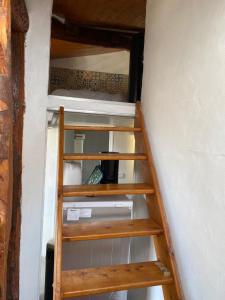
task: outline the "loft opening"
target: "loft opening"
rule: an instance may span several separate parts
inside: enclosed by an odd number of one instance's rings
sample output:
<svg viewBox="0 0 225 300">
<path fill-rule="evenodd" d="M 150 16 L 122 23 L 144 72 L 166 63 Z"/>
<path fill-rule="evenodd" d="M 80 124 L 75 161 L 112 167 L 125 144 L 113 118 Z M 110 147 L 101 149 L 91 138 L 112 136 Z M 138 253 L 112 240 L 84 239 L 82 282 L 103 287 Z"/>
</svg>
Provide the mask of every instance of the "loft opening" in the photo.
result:
<svg viewBox="0 0 225 300">
<path fill-rule="evenodd" d="M 76 1 L 66 1 L 54 0 L 51 29 L 50 75 L 49 80 L 49 94 L 68 97 L 84 99 L 106 100 L 124 102 L 135 102 L 141 98 L 142 77 L 143 65 L 143 56 L 146 4 L 146 0 L 136 1 L 124 1 L 126 0 L 107 1 L 103 0 L 99 1 L 80 0 Z"/>
</svg>

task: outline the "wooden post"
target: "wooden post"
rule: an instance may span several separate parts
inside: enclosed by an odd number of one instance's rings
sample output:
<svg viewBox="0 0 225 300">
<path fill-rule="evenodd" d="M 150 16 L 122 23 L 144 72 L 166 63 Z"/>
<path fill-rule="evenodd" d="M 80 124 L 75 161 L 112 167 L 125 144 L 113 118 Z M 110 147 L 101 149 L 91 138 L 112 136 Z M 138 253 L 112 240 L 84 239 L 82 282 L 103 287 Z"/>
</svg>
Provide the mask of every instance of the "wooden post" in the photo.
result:
<svg viewBox="0 0 225 300">
<path fill-rule="evenodd" d="M 11 229 L 8 253 L 7 293 L 7 299 L 14 300 L 19 300 L 19 266 L 20 244 L 21 218 L 21 200 L 22 186 L 21 182 L 22 172 L 22 151 L 23 129 L 24 100 L 24 43 L 25 37 L 24 33 L 16 32 L 12 31 L 12 65 L 12 86 L 13 116 L 13 190 L 12 213 Z"/>
<path fill-rule="evenodd" d="M 53 300 L 61 300 L 61 296 L 62 292 L 61 293 L 62 275 L 62 230 L 63 220 L 62 216 L 63 202 L 63 165 L 64 143 L 64 107 L 60 107 L 59 118 L 59 137 L 58 160 L 58 193 L 56 219 L 55 243 L 54 252 L 54 272 L 53 295 Z"/>
<path fill-rule="evenodd" d="M 22 140 L 24 97 L 24 35 L 28 28 L 29 21 L 24 0 L 0 0 L 0 300 L 14 300 L 19 299 L 19 251 L 20 229 L 20 210 L 22 159 Z M 12 40 L 12 29 L 14 37 Z"/>
<path fill-rule="evenodd" d="M 11 83 L 11 53 L 10 49 L 11 45 L 11 21 L 10 0 L 2 0 L 0 3 L 0 300 L 6 300 L 6 290 L 7 286 L 6 282 L 7 276 L 7 265 L 8 247 L 11 224 L 12 191 L 12 180 L 13 176 L 12 163 L 12 127 L 13 121 L 12 106 Z"/>
<path fill-rule="evenodd" d="M 8 250 L 7 295 L 7 299 L 12 300 L 19 300 L 19 268 L 21 220 L 21 200 L 22 186 L 21 182 L 22 174 L 22 152 L 23 130 L 23 117 L 25 108 L 24 97 L 24 57 L 25 33 L 27 32 L 29 25 L 29 18 L 24 0 L 11 0 L 12 29 L 11 40 L 11 56 L 12 72 L 11 76 L 12 80 L 13 126 L 13 190 L 12 213 L 11 231 Z"/>
</svg>

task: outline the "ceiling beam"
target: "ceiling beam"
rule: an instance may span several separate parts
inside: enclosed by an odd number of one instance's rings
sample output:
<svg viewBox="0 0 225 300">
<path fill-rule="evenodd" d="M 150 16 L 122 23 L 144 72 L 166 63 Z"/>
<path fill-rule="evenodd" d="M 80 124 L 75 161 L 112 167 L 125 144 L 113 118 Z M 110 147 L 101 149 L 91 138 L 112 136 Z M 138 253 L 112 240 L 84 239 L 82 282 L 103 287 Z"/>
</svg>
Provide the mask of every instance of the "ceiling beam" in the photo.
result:
<svg viewBox="0 0 225 300">
<path fill-rule="evenodd" d="M 99 27 L 89 26 L 73 24 L 68 22 L 63 23 L 52 17 L 52 30 L 51 37 L 54 39 L 64 40 L 67 41 L 99 46 L 113 48 L 125 49 L 130 50 L 132 46 L 132 42 L 133 38 L 139 31 L 131 31 Z"/>
<path fill-rule="evenodd" d="M 80 24 L 84 24 L 95 25 L 107 28 L 109 27 L 116 28 L 127 28 L 131 29 L 134 28 L 137 30 L 144 29 L 145 27 L 146 4 L 146 0 L 80 0 L 54 0 L 53 5 L 53 13 L 65 18 L 73 23 Z"/>
<path fill-rule="evenodd" d="M 51 59 L 64 58 L 77 57 L 93 55 L 97 55 L 101 54 L 119 52 L 117 51 L 122 51 L 123 49 L 112 48 L 108 48 L 94 45 L 83 44 L 75 42 L 71 42 L 55 39 L 51 39 Z"/>
</svg>

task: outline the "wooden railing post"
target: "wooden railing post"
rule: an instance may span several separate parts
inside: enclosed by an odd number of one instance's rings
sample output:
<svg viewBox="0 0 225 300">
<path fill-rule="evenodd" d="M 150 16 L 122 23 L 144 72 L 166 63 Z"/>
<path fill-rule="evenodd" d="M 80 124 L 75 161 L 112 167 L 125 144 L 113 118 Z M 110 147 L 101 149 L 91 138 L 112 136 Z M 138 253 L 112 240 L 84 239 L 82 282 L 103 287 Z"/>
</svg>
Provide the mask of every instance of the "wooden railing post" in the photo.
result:
<svg viewBox="0 0 225 300">
<path fill-rule="evenodd" d="M 62 217 L 63 195 L 63 165 L 64 143 L 64 108 L 60 106 L 59 121 L 59 128 L 58 163 L 58 193 L 56 217 L 56 226 L 55 237 L 54 260 L 54 273 L 53 300 L 61 300 L 61 291 L 62 269 L 62 226 L 63 222 Z"/>
</svg>

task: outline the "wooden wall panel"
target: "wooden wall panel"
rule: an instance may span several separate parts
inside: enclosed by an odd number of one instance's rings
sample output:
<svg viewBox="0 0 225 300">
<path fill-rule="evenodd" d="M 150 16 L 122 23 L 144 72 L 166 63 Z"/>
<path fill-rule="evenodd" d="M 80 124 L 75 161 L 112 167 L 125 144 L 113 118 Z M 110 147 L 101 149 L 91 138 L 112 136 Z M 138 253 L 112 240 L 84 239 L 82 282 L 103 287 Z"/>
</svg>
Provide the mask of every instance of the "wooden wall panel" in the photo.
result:
<svg viewBox="0 0 225 300">
<path fill-rule="evenodd" d="M 10 0 L 1 0 L 0 3 L 0 300 L 8 300 L 6 296 L 7 261 L 8 251 L 8 247 L 11 224 L 12 189 L 12 176 L 13 178 L 12 169 L 12 121 L 13 117 L 12 112 L 11 78 L 11 55 L 10 51 L 11 37 L 11 23 Z"/>
</svg>

